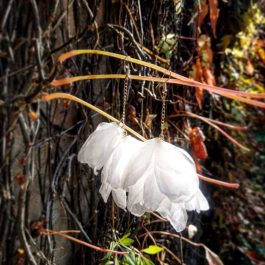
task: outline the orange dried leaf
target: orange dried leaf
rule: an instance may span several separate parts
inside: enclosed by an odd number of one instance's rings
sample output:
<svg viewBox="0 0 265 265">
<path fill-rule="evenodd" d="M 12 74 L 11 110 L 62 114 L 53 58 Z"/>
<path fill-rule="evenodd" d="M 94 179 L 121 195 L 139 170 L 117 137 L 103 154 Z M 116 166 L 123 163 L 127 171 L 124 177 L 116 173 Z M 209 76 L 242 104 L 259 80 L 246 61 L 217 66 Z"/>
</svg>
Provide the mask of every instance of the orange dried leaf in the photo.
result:
<svg viewBox="0 0 265 265">
<path fill-rule="evenodd" d="M 202 82 L 203 75 L 203 71 L 202 70 L 200 58 L 198 58 L 193 66 L 194 71 L 194 75 L 193 78 L 197 81 Z M 203 92 L 203 88 L 196 88 L 195 95 L 197 103 L 198 103 L 199 109 L 202 109 L 202 104 Z"/>
<path fill-rule="evenodd" d="M 199 127 L 195 127 L 190 131 L 189 136 L 192 150 L 193 156 L 204 161 L 207 157 L 208 156 L 206 147 L 204 143 L 205 139 L 205 137 L 202 131 Z"/>
<path fill-rule="evenodd" d="M 197 26 L 200 28 L 204 20 L 204 19 L 208 13 L 209 9 L 207 4 L 205 0 L 201 3 L 201 9 L 199 13 L 198 18 Z"/>
<path fill-rule="evenodd" d="M 195 94 L 196 100 L 198 104 L 200 110 L 202 110 L 202 101 L 204 92 L 202 91 L 205 91 L 201 88 L 197 88 Z"/>
<path fill-rule="evenodd" d="M 258 54 L 260 59 L 264 66 L 265 64 L 265 50 L 262 48 L 258 48 L 257 51 Z"/>
<path fill-rule="evenodd" d="M 127 109 L 128 113 L 133 117 L 135 118 L 137 114 L 136 109 L 133 105 L 129 105 Z"/>
<path fill-rule="evenodd" d="M 208 68 L 203 68 L 203 76 L 205 81 L 208 85 L 215 86 L 216 84 L 215 78 L 210 69 Z"/>
<path fill-rule="evenodd" d="M 204 143 L 202 142 L 200 142 L 192 146 L 193 151 L 198 159 L 205 160 L 206 160 L 207 156 L 208 156 L 206 147 Z"/>
<path fill-rule="evenodd" d="M 196 61 L 196 64 L 192 67 L 194 67 L 195 73 L 194 79 L 198 81 L 202 82 L 202 78 L 203 74 L 200 58 L 199 57 Z"/>
<path fill-rule="evenodd" d="M 216 38 L 216 29 L 217 21 L 219 16 L 218 1 L 219 0 L 209 0 L 210 16 L 211 25 L 214 37 Z"/>
</svg>

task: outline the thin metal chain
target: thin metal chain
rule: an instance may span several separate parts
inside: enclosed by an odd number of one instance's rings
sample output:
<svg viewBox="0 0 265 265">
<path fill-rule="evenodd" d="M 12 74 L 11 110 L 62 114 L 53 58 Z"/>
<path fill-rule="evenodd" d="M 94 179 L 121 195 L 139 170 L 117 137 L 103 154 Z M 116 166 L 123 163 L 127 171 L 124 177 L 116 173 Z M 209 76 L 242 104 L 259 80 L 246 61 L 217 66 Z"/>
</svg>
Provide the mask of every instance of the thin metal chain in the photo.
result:
<svg viewBox="0 0 265 265">
<path fill-rule="evenodd" d="M 164 126 L 165 122 L 166 108 L 166 102 L 167 90 L 167 86 L 165 82 L 163 85 L 162 98 L 162 102 L 161 119 L 161 129 L 159 138 L 162 140 L 164 140 L 164 128 L 165 130 Z"/>
<path fill-rule="evenodd" d="M 122 124 L 125 124 L 126 114 L 126 106 L 128 94 L 129 77 L 130 71 L 128 66 L 126 66 L 126 77 L 124 81 L 124 85 L 123 98 L 123 105 L 121 121 Z M 125 129 L 124 132 L 125 135 L 127 133 Z"/>
</svg>

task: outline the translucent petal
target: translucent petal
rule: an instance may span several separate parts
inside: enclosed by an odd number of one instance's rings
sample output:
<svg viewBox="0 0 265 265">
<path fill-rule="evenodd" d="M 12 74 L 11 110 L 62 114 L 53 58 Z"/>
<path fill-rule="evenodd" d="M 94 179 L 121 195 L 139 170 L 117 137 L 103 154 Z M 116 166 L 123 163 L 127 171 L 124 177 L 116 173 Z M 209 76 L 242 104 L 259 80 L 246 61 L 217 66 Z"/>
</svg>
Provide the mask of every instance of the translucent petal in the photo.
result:
<svg viewBox="0 0 265 265">
<path fill-rule="evenodd" d="M 102 183 L 101 188 L 100 186 L 99 192 L 101 195 L 105 203 L 106 203 L 111 192 L 111 190 L 112 190 L 110 185 L 106 183 Z"/>
<path fill-rule="evenodd" d="M 134 215 L 140 216 L 146 212 L 156 211 L 169 220 L 176 231 L 182 231 L 186 226 L 187 221 L 186 204 L 189 209 L 196 210 L 208 209 L 208 205 L 207 201 L 199 190 L 199 182 L 194 162 L 188 153 L 181 149 L 159 139 L 147 140 L 137 151 L 133 153 L 133 163 L 129 164 L 128 176 L 125 177 L 125 186 L 129 192 L 127 209 Z"/>
<path fill-rule="evenodd" d="M 183 203 L 173 203 L 167 198 L 165 199 L 164 199 L 157 210 L 158 214 L 159 212 L 161 216 L 169 220 L 171 224 L 177 232 L 179 232 L 185 229 L 187 222 L 187 214 Z"/>
<path fill-rule="evenodd" d="M 130 136 L 124 136 L 115 148 L 109 157 L 103 169 L 102 174 L 102 182 L 106 182 L 110 184 L 113 189 L 122 188 L 128 188 L 124 186 L 125 182 L 125 179 L 128 174 L 129 164 L 133 163 L 132 158 L 133 155 L 142 145 L 144 143 Z"/>
<path fill-rule="evenodd" d="M 146 209 L 143 205 L 143 195 L 144 183 L 145 181 L 142 177 L 136 184 L 129 187 L 128 190 L 128 203 L 127 207 L 129 211 L 133 214 L 137 216 L 141 216 L 146 211 L 142 212 L 141 210 L 138 211 L 139 207 L 141 209 Z"/>
<path fill-rule="evenodd" d="M 94 169 L 96 175 L 98 170 L 99 170 L 103 167 L 111 153 L 123 137 L 123 131 L 118 124 L 114 123 L 106 123 L 104 122 L 99 124 L 96 130 L 91 134 L 83 145 L 78 154 L 78 158 L 79 162 L 83 163 L 87 163 L 90 167 Z"/>
<path fill-rule="evenodd" d="M 112 191 L 112 195 L 113 199 L 117 206 L 125 210 L 126 208 L 126 191 L 122 189 L 113 189 Z"/>
<path fill-rule="evenodd" d="M 135 184 L 140 178 L 144 178 L 146 187 L 152 187 L 152 185 L 156 185 L 163 194 L 175 202 L 182 202 L 187 201 L 199 190 L 199 183 L 198 178 L 193 160 L 185 151 L 159 139 L 155 138 L 156 139 L 149 140 L 143 143 L 143 146 L 138 149 L 134 154 L 133 164 L 129 165 L 128 175 L 125 179 L 125 186 L 127 187 Z"/>
<path fill-rule="evenodd" d="M 200 211 L 204 211 L 209 210 L 209 206 L 208 202 L 200 190 L 192 197 L 192 199 L 185 203 L 185 206 L 186 210 L 190 211 L 195 210 L 199 213 Z"/>
<path fill-rule="evenodd" d="M 117 205 L 121 208 L 126 208 L 126 189 L 124 185 L 125 180 L 124 179 L 128 174 L 127 172 L 129 163 L 132 163 L 131 159 L 132 155 L 143 143 L 130 136 L 123 136 L 121 140 L 114 149 L 107 160 L 107 161 L 103 168 L 101 175 L 101 179 L 102 183 L 105 183 L 109 185 L 113 191 L 112 194 L 113 198 Z"/>
<path fill-rule="evenodd" d="M 173 204 L 170 213 L 167 217 L 171 224 L 177 232 L 183 231 L 186 227 L 187 223 L 188 216 L 187 218 L 187 213 L 184 207 L 180 207 L 182 206 L 178 204 Z"/>
<path fill-rule="evenodd" d="M 153 176 L 150 173 L 144 185 L 143 196 L 143 205 L 148 209 L 151 211 L 156 211 L 159 206 L 163 200 L 166 196 L 160 192 L 159 188 L 156 181 Z"/>
</svg>

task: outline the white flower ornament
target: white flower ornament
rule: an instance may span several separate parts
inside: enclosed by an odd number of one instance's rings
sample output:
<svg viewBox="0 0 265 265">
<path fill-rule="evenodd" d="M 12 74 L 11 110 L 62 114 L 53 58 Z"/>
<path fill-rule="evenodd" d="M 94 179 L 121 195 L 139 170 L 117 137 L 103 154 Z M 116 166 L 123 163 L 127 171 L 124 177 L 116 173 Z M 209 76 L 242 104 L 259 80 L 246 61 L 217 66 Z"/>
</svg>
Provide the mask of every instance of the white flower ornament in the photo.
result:
<svg viewBox="0 0 265 265">
<path fill-rule="evenodd" d="M 186 227 L 187 219 L 187 215 L 186 211 L 196 210 L 198 212 L 209 209 L 208 203 L 199 188 L 199 180 L 196 171 L 195 163 L 189 154 L 184 150 L 157 138 L 141 142 L 129 136 L 125 136 L 122 129 L 117 123 L 101 123 L 93 133 L 89 137 L 82 147 L 78 155 L 78 160 L 83 163 L 86 163 L 94 169 L 95 175 L 102 168 L 100 193 L 106 203 L 111 192 L 115 202 L 121 209 L 127 209 L 136 216 L 140 216 L 147 212 L 157 211 L 164 217 L 168 219 L 176 231 L 181 231 Z M 127 201 L 127 192 L 128 194 L 128 204 Z"/>
</svg>

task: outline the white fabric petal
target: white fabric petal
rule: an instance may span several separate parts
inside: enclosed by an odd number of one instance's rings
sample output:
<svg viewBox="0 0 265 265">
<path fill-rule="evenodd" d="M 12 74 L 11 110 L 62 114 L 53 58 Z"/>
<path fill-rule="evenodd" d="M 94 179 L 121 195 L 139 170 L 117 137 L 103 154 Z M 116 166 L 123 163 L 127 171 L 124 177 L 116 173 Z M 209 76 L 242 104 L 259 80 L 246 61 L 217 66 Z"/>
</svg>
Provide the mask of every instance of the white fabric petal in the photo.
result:
<svg viewBox="0 0 265 265">
<path fill-rule="evenodd" d="M 125 178 L 128 174 L 127 169 L 128 171 L 129 165 L 132 161 L 131 160 L 132 155 L 143 143 L 130 136 L 124 136 L 114 149 L 104 166 L 102 171 L 101 176 L 102 185 L 109 185 L 112 191 L 113 198 L 116 204 L 121 208 L 125 209 L 127 204 L 126 191 L 126 187 L 124 187 Z M 105 197 L 107 195 L 100 194 Z"/>
<path fill-rule="evenodd" d="M 205 211 L 209 210 L 209 206 L 208 202 L 200 190 L 192 197 L 192 199 L 185 203 L 185 206 L 186 210 L 190 211 L 195 210 L 199 213 L 201 211 Z"/>
<path fill-rule="evenodd" d="M 129 165 L 134 162 L 132 160 L 133 155 L 144 143 L 130 136 L 124 136 L 114 149 L 105 164 L 101 176 L 102 183 L 106 182 L 110 184 L 113 189 L 122 188 L 126 189 L 125 184 L 125 177 L 128 176 Z"/>
<path fill-rule="evenodd" d="M 91 134 L 81 148 L 78 154 L 78 161 L 82 163 L 86 163 L 93 169 L 95 174 L 97 174 L 99 170 L 103 167 L 110 155 L 114 149 L 121 140 L 123 136 L 123 131 L 118 124 L 114 123 L 107 123 L 103 122 L 98 125 L 96 130 Z"/>
<path fill-rule="evenodd" d="M 208 203 L 199 189 L 199 182 L 194 162 L 188 153 L 180 148 L 174 146 L 159 139 L 153 139 L 147 141 L 137 150 L 133 154 L 133 159 L 134 163 L 129 164 L 128 176 L 125 177 L 125 186 L 129 192 L 127 208 L 133 215 L 140 216 L 146 212 L 156 211 L 169 220 L 176 231 L 181 231 L 186 228 L 187 218 L 186 209 L 199 211 L 208 209 Z"/>
<path fill-rule="evenodd" d="M 126 201 L 127 203 L 126 195 L 126 191 L 122 189 L 113 189 L 112 191 L 112 195 L 113 199 L 117 206 L 125 210 L 126 208 Z"/>
<path fill-rule="evenodd" d="M 174 202 L 184 202 L 190 200 L 199 189 L 199 183 L 198 178 L 193 160 L 185 151 L 159 139 L 155 138 L 147 141 L 133 154 L 135 158 L 133 159 L 134 163 L 129 165 L 128 176 L 125 177 L 125 188 L 133 185 L 141 178 L 145 179 L 145 192 L 148 192 L 148 187 L 155 194 L 157 186 L 160 192 Z M 147 199 L 155 196 L 152 194 L 148 194 Z"/>
<path fill-rule="evenodd" d="M 194 162 L 187 152 L 173 145 L 158 139 L 154 139 L 149 143 L 155 145 L 154 155 L 155 165 L 154 169 L 155 171 L 155 175 L 160 191 L 173 201 L 176 202 L 183 202 L 189 199 L 198 191 L 199 187 L 199 183 Z"/>
<path fill-rule="evenodd" d="M 103 183 L 100 188 L 99 191 L 99 192 L 101 195 L 105 203 L 107 203 L 107 201 L 112 190 L 111 186 L 109 184 L 105 183 Z"/>
<path fill-rule="evenodd" d="M 171 224 L 177 232 L 181 232 L 182 231 L 186 228 L 188 216 L 187 217 L 187 213 L 184 207 L 180 207 L 182 206 L 178 204 L 173 204 L 170 213 L 167 217 Z"/>
<path fill-rule="evenodd" d="M 130 212 L 136 216 L 141 216 L 146 212 L 149 210 L 143 205 L 144 203 L 143 197 L 144 185 L 145 179 L 141 178 L 136 184 L 129 187 L 128 190 L 128 201 L 127 208 Z"/>
</svg>

